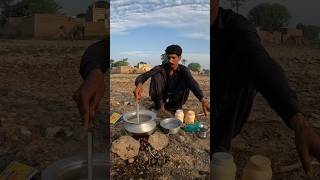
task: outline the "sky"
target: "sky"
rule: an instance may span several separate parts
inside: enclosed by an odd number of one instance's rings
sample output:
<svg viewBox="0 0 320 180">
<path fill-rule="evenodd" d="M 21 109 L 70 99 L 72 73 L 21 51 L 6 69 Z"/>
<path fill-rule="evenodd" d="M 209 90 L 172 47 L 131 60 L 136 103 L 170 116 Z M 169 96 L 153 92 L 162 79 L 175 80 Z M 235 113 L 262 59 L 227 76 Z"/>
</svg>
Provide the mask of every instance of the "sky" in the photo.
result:
<svg viewBox="0 0 320 180">
<path fill-rule="evenodd" d="M 190 62 L 198 62 L 205 68 L 209 67 L 209 30 L 209 0 L 111 0 L 111 57 L 116 60 L 124 58 L 128 58 L 131 64 L 134 65 L 141 60 L 156 65 L 160 63 L 160 56 L 168 45 L 173 44 L 179 44 L 183 49 L 183 57 Z M 289 27 L 293 27 L 300 22 L 307 24 L 320 26 L 320 13 L 319 9 L 320 5 L 320 0 L 309 0 L 305 1 L 297 0 L 246 0 L 244 4 L 240 7 L 240 14 L 247 16 L 250 9 L 261 3 L 279 3 L 286 6 L 290 12 L 292 16 Z M 85 11 L 92 1 L 90 0 L 57 0 L 63 7 L 62 11 L 69 15 L 75 15 Z M 229 8 L 230 4 L 225 0 L 220 0 L 220 5 L 225 8 Z"/>
<path fill-rule="evenodd" d="M 320 5 L 320 0 L 305 0 L 307 1 L 299 0 L 280 0 L 282 1 L 276 0 L 246 0 L 242 7 L 240 9 L 240 13 L 246 16 L 249 10 L 258 4 L 267 2 L 268 3 L 274 3 L 276 2 L 286 6 L 291 13 L 292 17 L 292 24 L 296 24 L 298 22 L 304 22 L 308 24 L 320 25 L 320 13 L 319 9 Z M 86 11 L 88 6 L 93 0 L 57 0 L 63 7 L 62 11 L 69 15 L 75 15 Z M 225 0 L 220 0 L 220 4 L 224 7 L 228 8 L 230 7 L 229 3 Z M 140 3 L 149 2 L 157 2 L 157 0 L 141 0 Z M 116 0 L 114 1 L 131 2 L 131 0 Z M 182 2 L 191 2 L 187 0 L 179 0 Z M 165 1 L 170 3 L 170 0 Z M 193 1 L 196 2 L 202 2 L 200 1 Z M 177 2 L 177 1 L 171 0 Z"/>
<path fill-rule="evenodd" d="M 130 65 L 135 65 L 141 61 L 147 62 L 154 66 L 161 64 L 161 54 L 165 53 L 165 48 L 172 44 L 177 44 L 183 48 L 182 58 L 187 60 L 187 64 L 193 62 L 198 62 L 204 68 L 209 69 L 210 65 L 210 47 L 209 8 L 209 0 L 186 0 L 184 1 L 178 0 L 111 0 L 110 9 L 110 13 L 111 17 L 110 21 L 111 41 L 111 58 L 115 60 L 119 60 L 123 58 L 128 58 Z"/>
</svg>

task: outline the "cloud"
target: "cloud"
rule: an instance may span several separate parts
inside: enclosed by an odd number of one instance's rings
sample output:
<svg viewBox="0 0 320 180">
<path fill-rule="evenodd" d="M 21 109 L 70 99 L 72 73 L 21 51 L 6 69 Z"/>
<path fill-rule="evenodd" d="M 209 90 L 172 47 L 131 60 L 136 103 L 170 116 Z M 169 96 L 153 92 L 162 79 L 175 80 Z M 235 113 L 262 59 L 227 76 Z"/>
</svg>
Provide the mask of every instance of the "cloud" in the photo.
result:
<svg viewBox="0 0 320 180">
<path fill-rule="evenodd" d="M 151 51 L 124 51 L 126 52 L 121 52 L 118 54 L 126 56 L 140 57 L 144 57 L 143 58 L 152 56 L 153 54 L 153 52 Z"/>
<path fill-rule="evenodd" d="M 181 36 L 189 38 L 202 39 L 208 40 L 210 35 L 209 20 L 209 0 L 186 0 L 182 1 L 162 0 L 130 0 L 132 1 L 124 0 L 111 0 L 111 7 L 110 11 L 111 15 L 110 26 L 111 24 L 111 34 L 128 34 L 132 29 L 144 27 L 148 26 L 165 28 L 176 29 Z"/>
</svg>

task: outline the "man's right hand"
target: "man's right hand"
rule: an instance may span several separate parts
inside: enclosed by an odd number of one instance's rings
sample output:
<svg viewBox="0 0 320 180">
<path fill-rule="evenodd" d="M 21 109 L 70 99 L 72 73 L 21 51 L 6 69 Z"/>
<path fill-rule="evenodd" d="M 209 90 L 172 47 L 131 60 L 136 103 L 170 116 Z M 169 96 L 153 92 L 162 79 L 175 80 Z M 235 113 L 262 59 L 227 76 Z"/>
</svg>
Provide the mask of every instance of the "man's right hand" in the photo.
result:
<svg viewBox="0 0 320 180">
<path fill-rule="evenodd" d="M 134 91 L 134 95 L 137 102 L 139 102 L 141 99 L 143 91 L 143 86 L 140 82 L 136 87 Z"/>
<path fill-rule="evenodd" d="M 78 89 L 74 92 L 73 98 L 77 103 L 79 111 L 81 115 L 83 124 L 85 129 L 88 129 L 92 122 L 94 118 L 95 114 L 98 109 L 100 101 L 102 98 L 104 94 L 104 83 L 103 74 L 101 70 L 99 69 L 93 69 L 95 70 L 91 70 L 90 74 L 88 76 Z"/>
</svg>

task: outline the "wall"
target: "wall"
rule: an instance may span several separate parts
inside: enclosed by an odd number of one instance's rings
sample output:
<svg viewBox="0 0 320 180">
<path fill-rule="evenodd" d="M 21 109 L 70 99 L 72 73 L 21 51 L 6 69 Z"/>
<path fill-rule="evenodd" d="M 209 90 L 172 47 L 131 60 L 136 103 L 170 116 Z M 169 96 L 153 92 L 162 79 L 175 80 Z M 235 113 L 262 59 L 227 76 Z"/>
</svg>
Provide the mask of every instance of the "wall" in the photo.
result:
<svg viewBox="0 0 320 180">
<path fill-rule="evenodd" d="M 85 30 L 85 36 L 86 38 L 95 37 L 104 37 L 108 35 L 108 32 L 105 26 L 105 23 L 103 22 L 95 22 L 97 23 L 90 22 L 86 22 L 85 24 L 84 22 Z"/>
<path fill-rule="evenodd" d="M 73 19 L 63 15 L 47 14 L 35 14 L 35 29 L 34 38 L 39 39 L 55 39 L 59 38 L 61 30 L 59 28 L 60 26 L 64 26 L 67 30 L 71 29 L 76 23 L 71 20 Z"/>
</svg>

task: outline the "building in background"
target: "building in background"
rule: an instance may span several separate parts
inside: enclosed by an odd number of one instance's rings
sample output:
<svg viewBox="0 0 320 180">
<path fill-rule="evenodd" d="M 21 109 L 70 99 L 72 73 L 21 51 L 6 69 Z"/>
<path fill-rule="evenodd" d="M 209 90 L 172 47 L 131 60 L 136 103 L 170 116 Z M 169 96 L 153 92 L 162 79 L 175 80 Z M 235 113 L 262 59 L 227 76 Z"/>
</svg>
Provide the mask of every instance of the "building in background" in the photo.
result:
<svg viewBox="0 0 320 180">
<path fill-rule="evenodd" d="M 91 4 L 88 8 L 87 15 L 87 21 L 96 22 L 105 22 L 106 20 L 108 7 L 108 3 L 105 1 L 99 1 L 95 2 L 95 0 L 92 0 L 92 6 Z"/>
<path fill-rule="evenodd" d="M 147 72 L 147 71 L 151 70 L 152 66 L 148 64 L 138 64 L 138 65 L 134 67 L 130 66 L 124 66 L 112 67 L 111 72 L 113 74 L 139 74 Z"/>
<path fill-rule="evenodd" d="M 20 17 L 9 17 L 4 27 L 0 27 L 0 37 L 7 38 L 23 38 L 46 39 L 69 39 L 73 40 L 78 39 L 88 39 L 105 37 L 109 34 L 108 27 L 109 29 L 109 24 L 107 20 L 109 8 L 108 2 L 104 1 L 100 1 L 96 2 L 93 0 L 93 4 L 89 6 L 87 11 L 86 16 L 81 18 L 71 17 L 61 14 L 34 14 L 30 16 Z"/>
</svg>

